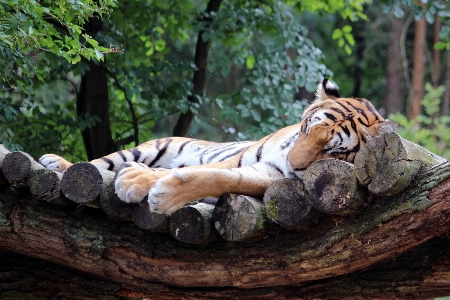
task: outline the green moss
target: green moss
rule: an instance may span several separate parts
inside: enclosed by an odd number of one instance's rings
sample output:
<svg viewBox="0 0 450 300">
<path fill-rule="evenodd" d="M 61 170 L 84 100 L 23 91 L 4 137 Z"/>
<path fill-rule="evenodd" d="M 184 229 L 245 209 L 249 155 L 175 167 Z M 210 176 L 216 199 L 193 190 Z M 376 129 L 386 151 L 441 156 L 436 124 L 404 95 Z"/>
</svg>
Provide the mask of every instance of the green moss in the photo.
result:
<svg viewBox="0 0 450 300">
<path fill-rule="evenodd" d="M 273 198 L 266 202 L 265 206 L 264 207 L 267 217 L 271 220 L 274 221 L 278 218 L 278 200 L 277 198 Z"/>
</svg>

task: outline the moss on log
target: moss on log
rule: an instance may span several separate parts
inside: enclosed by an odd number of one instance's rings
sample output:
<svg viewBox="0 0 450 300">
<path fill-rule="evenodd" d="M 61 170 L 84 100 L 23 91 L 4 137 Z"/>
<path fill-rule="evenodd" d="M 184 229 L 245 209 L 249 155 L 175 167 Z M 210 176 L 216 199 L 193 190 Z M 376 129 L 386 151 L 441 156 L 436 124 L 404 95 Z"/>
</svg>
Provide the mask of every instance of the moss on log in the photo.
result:
<svg viewBox="0 0 450 300">
<path fill-rule="evenodd" d="M 368 187 L 369 191 L 375 194 L 385 196 L 392 196 L 404 190 L 418 173 L 421 167 L 435 165 L 445 162 L 445 159 L 434 154 L 424 148 L 405 139 L 394 133 L 388 133 L 373 138 L 358 152 L 355 158 L 355 173 L 360 182 Z"/>
<path fill-rule="evenodd" d="M 306 197 L 303 190 L 303 186 L 299 180 L 295 178 L 288 178 L 284 179 L 278 180 L 270 184 L 265 193 L 263 199 L 264 205 L 264 209 L 268 218 L 273 222 L 287 229 L 304 229 L 310 226 L 313 221 L 319 216 L 315 213 L 311 212 L 312 206 Z M 311 218 L 312 214 L 315 216 Z"/>
</svg>

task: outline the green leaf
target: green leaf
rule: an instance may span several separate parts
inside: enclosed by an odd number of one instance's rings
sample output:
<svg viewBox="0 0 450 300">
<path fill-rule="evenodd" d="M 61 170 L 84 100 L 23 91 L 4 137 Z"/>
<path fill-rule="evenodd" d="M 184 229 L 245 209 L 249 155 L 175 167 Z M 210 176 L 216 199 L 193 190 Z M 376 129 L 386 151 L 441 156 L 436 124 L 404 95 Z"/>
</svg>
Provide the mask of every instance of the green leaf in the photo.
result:
<svg viewBox="0 0 450 300">
<path fill-rule="evenodd" d="M 339 29 L 335 29 L 332 34 L 332 39 L 334 40 L 339 39 L 341 38 L 343 34 L 341 30 Z"/>
<path fill-rule="evenodd" d="M 251 70 L 252 69 L 253 69 L 255 64 L 255 60 L 256 60 L 254 55 L 249 55 L 251 56 L 248 56 L 246 60 L 246 64 L 247 68 Z"/>
</svg>

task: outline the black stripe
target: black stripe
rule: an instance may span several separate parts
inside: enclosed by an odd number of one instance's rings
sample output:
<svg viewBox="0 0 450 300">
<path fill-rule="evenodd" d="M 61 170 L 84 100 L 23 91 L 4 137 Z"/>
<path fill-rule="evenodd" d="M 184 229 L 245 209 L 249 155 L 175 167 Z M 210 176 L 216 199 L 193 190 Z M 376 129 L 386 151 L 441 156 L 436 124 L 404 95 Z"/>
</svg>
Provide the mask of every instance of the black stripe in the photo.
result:
<svg viewBox="0 0 450 300">
<path fill-rule="evenodd" d="M 344 108 L 345 111 L 350 112 L 352 111 L 342 103 L 337 101 L 336 102 L 337 104 Z"/>
<path fill-rule="evenodd" d="M 123 161 L 126 162 L 127 160 L 127 159 L 123 152 L 122 151 L 118 151 L 117 154 L 119 154 Z"/>
<path fill-rule="evenodd" d="M 369 101 L 365 100 L 367 101 L 364 102 L 366 107 L 373 115 L 377 121 L 379 120 L 379 116 L 378 112 Z"/>
<path fill-rule="evenodd" d="M 266 165 L 267 165 L 274 169 L 281 174 L 284 175 L 284 173 L 279 167 L 272 163 L 266 163 Z"/>
<path fill-rule="evenodd" d="M 222 158 L 220 158 L 220 161 L 224 161 L 228 159 L 229 158 L 233 157 L 240 153 L 244 151 L 246 149 L 239 149 L 239 150 Z"/>
<path fill-rule="evenodd" d="M 351 104 L 350 102 L 346 101 L 349 106 L 350 104 L 350 106 L 364 117 L 365 117 L 365 118 L 368 122 L 369 120 L 364 110 L 357 107 Z"/>
<path fill-rule="evenodd" d="M 184 147 L 189 143 L 193 141 L 194 140 L 189 140 L 185 142 L 180 146 L 178 153 L 179 154 L 183 151 Z"/>
<path fill-rule="evenodd" d="M 104 157 L 101 157 L 101 161 L 102 160 L 107 163 L 109 164 L 109 166 L 107 170 L 112 171 L 114 169 L 114 165 L 113 161 L 108 158 Z"/>
<path fill-rule="evenodd" d="M 333 122 L 336 121 L 336 117 L 329 113 L 326 113 L 325 111 L 324 115 L 329 119 L 333 121 Z"/>
<path fill-rule="evenodd" d="M 329 109 L 338 113 L 343 117 L 345 117 L 346 114 L 341 110 L 337 108 L 332 107 L 330 108 Z"/>
<path fill-rule="evenodd" d="M 241 153 L 240 159 L 239 160 L 238 167 L 239 169 L 242 165 L 243 155 L 245 153 Z M 247 147 L 246 151 L 248 149 Z"/>
<path fill-rule="evenodd" d="M 344 125 L 340 127 L 342 128 L 342 129 L 347 136 L 350 137 L 350 131 L 347 127 L 347 126 Z"/>
<path fill-rule="evenodd" d="M 151 163 L 147 166 L 151 167 L 155 165 L 155 164 L 165 153 L 166 152 L 169 145 L 172 141 L 172 139 L 169 139 L 168 141 L 158 153 Z"/>
<path fill-rule="evenodd" d="M 137 162 L 138 162 L 138 159 L 139 161 L 141 155 L 141 151 L 137 148 L 136 147 L 130 150 L 127 151 L 129 151 L 133 154 L 134 158 L 134 161 Z"/>
</svg>

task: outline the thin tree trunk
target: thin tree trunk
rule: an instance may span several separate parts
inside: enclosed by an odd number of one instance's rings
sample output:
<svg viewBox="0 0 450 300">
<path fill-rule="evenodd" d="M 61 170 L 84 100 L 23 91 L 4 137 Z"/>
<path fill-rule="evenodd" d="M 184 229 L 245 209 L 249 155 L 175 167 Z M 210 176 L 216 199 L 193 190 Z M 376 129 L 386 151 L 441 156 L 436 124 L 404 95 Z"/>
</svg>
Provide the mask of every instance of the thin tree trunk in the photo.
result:
<svg viewBox="0 0 450 300">
<path fill-rule="evenodd" d="M 386 68 L 387 72 L 386 99 L 385 105 L 386 117 L 401 110 L 402 95 L 401 91 L 403 79 L 402 74 L 402 60 L 400 43 L 402 34 L 403 25 L 406 19 L 392 18 L 391 20 L 388 46 Z"/>
<path fill-rule="evenodd" d="M 353 73 L 354 81 L 354 87 L 352 95 L 354 97 L 360 97 L 360 93 L 363 77 L 364 70 L 362 66 L 364 58 L 365 41 L 363 31 L 364 33 L 365 21 L 358 21 L 355 25 L 357 30 L 354 31 L 355 47 L 356 63 L 354 67 L 354 75 Z"/>
<path fill-rule="evenodd" d="M 446 74 L 445 85 L 446 89 L 444 95 L 444 99 L 442 105 L 442 115 L 449 115 L 450 101 L 450 50 L 448 50 L 446 54 Z"/>
<path fill-rule="evenodd" d="M 441 52 L 433 47 L 432 54 L 433 59 L 432 66 L 431 78 L 433 87 L 437 88 L 439 86 L 440 80 L 440 72 L 441 56 Z M 433 39 L 434 37 L 433 45 L 434 45 L 440 41 L 440 37 L 439 36 L 441 28 L 441 21 L 439 15 L 436 15 L 433 27 Z"/>
<path fill-rule="evenodd" d="M 416 28 L 414 44 L 414 56 L 413 63 L 411 100 L 409 106 L 409 115 L 410 119 L 415 119 L 420 115 L 421 111 L 421 100 L 423 96 L 424 84 L 423 85 L 424 71 L 424 64 L 426 29 L 426 20 L 424 15 L 421 20 L 415 21 Z M 419 3 L 423 6 L 421 2 Z"/>
<path fill-rule="evenodd" d="M 202 36 L 205 31 L 201 30 L 198 35 L 194 61 L 196 68 L 193 78 L 193 90 L 191 95 L 189 95 L 188 100 L 191 103 L 198 103 L 196 96 L 202 96 L 205 89 L 207 70 L 207 63 L 209 51 L 211 43 L 210 40 L 204 41 Z M 185 113 L 181 113 L 173 130 L 173 136 L 186 136 L 194 116 L 194 114 L 189 108 Z M 203 21 L 209 23 L 209 24 L 213 22 L 214 18 L 212 14 L 217 13 L 220 7 L 222 0 L 210 0 L 206 9 Z"/>
</svg>

